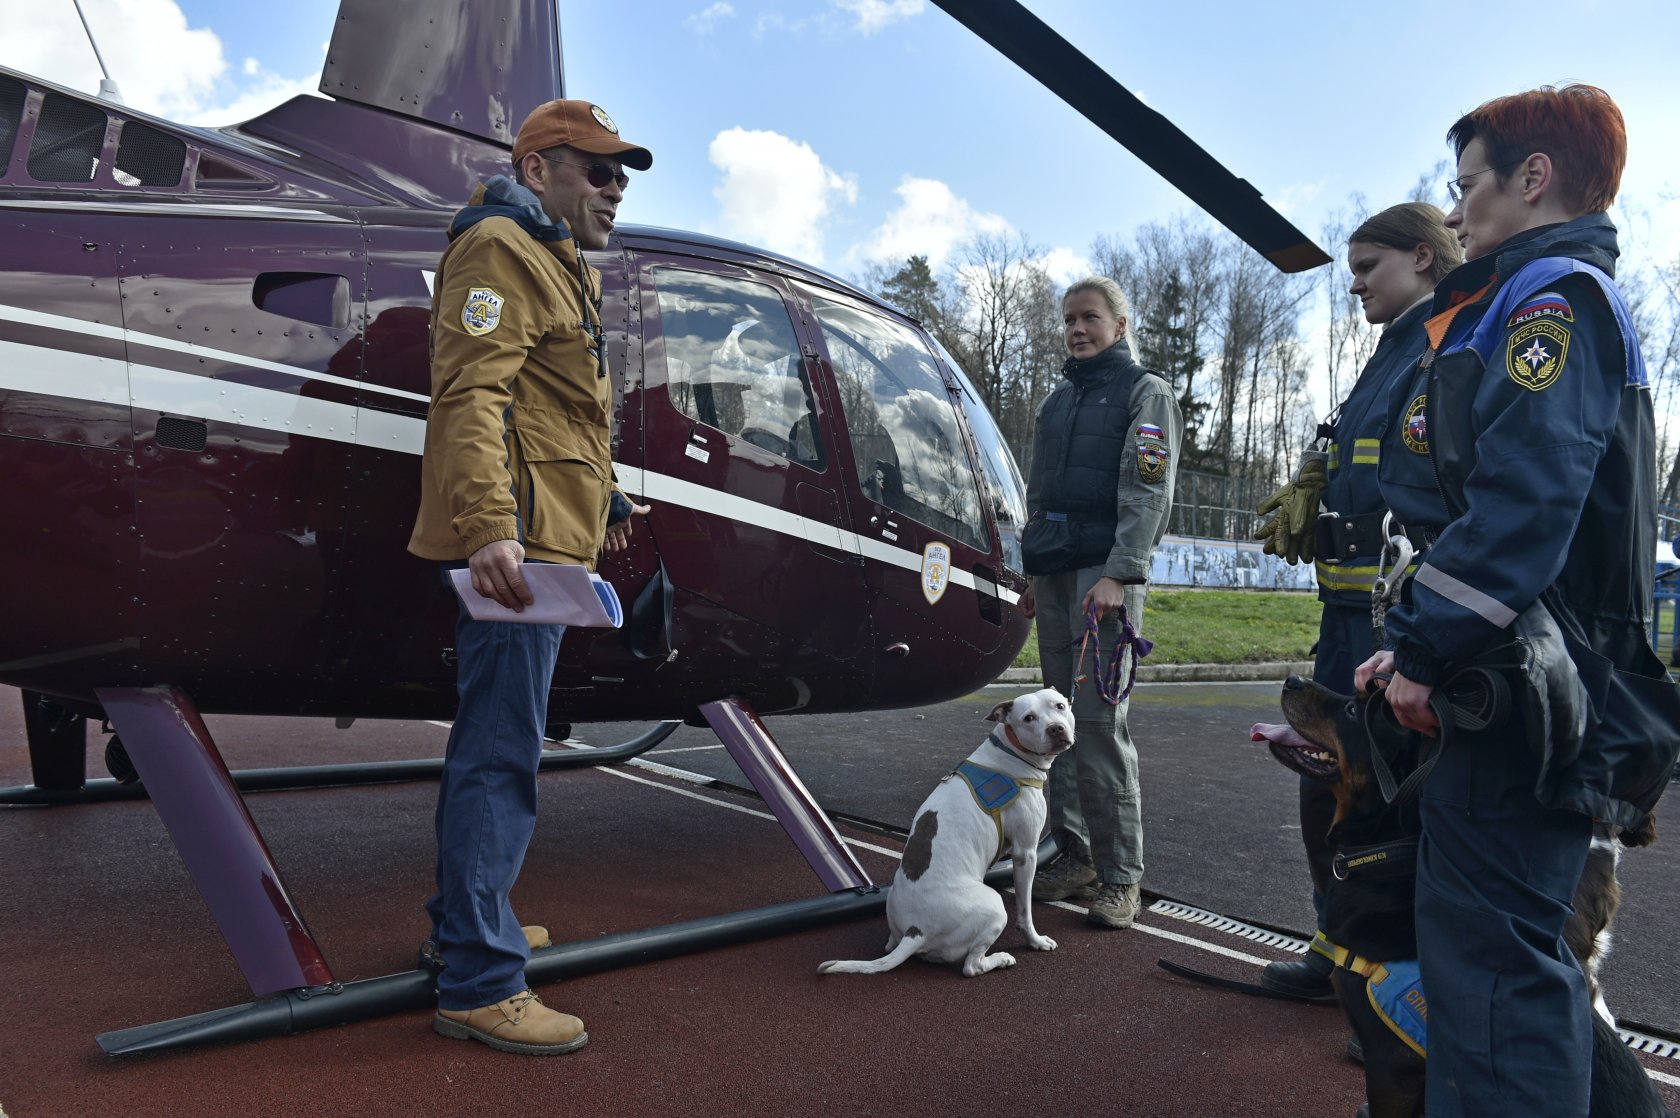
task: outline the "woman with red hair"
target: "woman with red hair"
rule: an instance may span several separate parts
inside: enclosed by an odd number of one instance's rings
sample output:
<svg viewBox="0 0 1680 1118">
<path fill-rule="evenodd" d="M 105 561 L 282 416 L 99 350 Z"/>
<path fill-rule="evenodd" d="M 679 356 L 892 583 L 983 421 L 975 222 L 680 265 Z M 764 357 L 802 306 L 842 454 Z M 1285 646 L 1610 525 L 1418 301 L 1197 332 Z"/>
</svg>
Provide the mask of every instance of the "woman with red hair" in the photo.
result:
<svg viewBox="0 0 1680 1118">
<path fill-rule="evenodd" d="M 1441 739 L 1434 768 L 1422 787 L 1416 909 L 1419 960 L 1429 1000 L 1428 1115 L 1582 1116 L 1588 1113 L 1593 1040 L 1586 981 L 1561 936 L 1597 821 L 1627 829 L 1640 824 L 1666 786 L 1680 745 L 1680 696 L 1647 641 L 1655 549 L 1654 429 L 1644 364 L 1626 303 L 1615 285 L 1616 230 L 1606 216 L 1626 159 L 1622 114 L 1604 90 L 1574 84 L 1499 98 L 1460 118 L 1447 135 L 1458 156 L 1447 226 L 1456 232 L 1467 261 L 1437 285 L 1426 328 L 1432 348 L 1391 393 L 1378 482 L 1396 519 L 1432 540 L 1401 600 L 1385 614 L 1387 647 L 1358 668 L 1356 685 L 1376 679 L 1400 724 Z M 1444 701 L 1458 672 L 1508 651 L 1518 633 L 1562 645 L 1552 672 L 1537 685 L 1513 674 L 1510 716 L 1472 731 Z"/>
</svg>

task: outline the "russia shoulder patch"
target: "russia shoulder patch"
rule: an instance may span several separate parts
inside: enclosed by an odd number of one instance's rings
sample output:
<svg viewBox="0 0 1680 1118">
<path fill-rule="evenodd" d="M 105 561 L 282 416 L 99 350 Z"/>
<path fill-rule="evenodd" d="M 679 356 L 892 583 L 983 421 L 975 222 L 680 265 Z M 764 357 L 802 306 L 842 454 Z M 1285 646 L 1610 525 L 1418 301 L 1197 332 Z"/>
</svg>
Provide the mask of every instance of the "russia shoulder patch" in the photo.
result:
<svg viewBox="0 0 1680 1118">
<path fill-rule="evenodd" d="M 1164 435 L 1162 430 L 1159 426 L 1145 423 L 1137 425 L 1136 434 L 1139 438 L 1146 438 L 1164 442 Z"/>
<path fill-rule="evenodd" d="M 1530 296 L 1517 307 L 1507 321 L 1506 328 L 1510 329 L 1543 317 L 1551 317 L 1573 324 L 1573 313 L 1568 301 L 1556 291 L 1547 291 Z"/>
<path fill-rule="evenodd" d="M 463 326 L 471 335 L 480 336 L 490 333 L 498 326 L 504 302 L 504 298 L 488 286 L 470 289 L 463 306 L 462 315 Z"/>
<path fill-rule="evenodd" d="M 1560 376 L 1570 343 L 1570 329 L 1564 322 L 1550 316 L 1531 319 L 1511 333 L 1507 342 L 1506 367 L 1512 381 L 1531 391 L 1538 392 L 1550 387 Z"/>
</svg>

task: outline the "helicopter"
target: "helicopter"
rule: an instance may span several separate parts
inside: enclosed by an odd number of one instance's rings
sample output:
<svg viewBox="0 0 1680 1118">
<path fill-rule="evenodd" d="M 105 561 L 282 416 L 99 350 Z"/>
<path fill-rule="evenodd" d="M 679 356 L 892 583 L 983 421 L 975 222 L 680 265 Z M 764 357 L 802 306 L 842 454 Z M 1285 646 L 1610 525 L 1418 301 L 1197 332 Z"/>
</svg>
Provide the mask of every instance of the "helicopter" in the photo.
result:
<svg viewBox="0 0 1680 1118">
<path fill-rule="evenodd" d="M 407 554 L 428 398 L 430 290 L 451 215 L 482 179 L 507 170 L 514 129 L 528 108 L 565 94 L 553 0 L 342 0 L 317 97 L 297 97 L 249 121 L 219 129 L 190 128 L 0 67 L 0 204 L 10 228 L 0 287 L 0 509 L 14 536 L 0 559 L 0 682 L 22 690 L 33 784 L 0 791 L 0 804 L 48 804 L 144 795 L 152 799 L 256 996 L 285 1002 L 283 1032 L 301 1027 L 312 991 L 341 992 L 240 797 L 250 791 L 435 776 L 441 760 L 229 773 L 201 717 L 206 713 L 446 720 L 454 715 L 454 599 L 431 564 Z M 617 762 L 649 748 L 684 720 L 713 727 L 835 896 L 874 888 L 764 728 L 762 715 L 888 709 L 955 699 L 996 678 L 1028 638 L 1018 538 L 1027 516 L 1014 458 L 966 374 L 920 323 L 844 280 L 776 254 L 702 234 L 623 224 L 589 261 L 601 272 L 618 482 L 653 508 L 628 549 L 605 556 L 599 570 L 627 602 L 622 628 L 568 629 L 550 693 L 550 737 L 564 738 L 572 722 L 661 720 L 661 726 L 617 747 L 545 752 L 544 769 Z M 1297 271 L 1329 259 L 1258 196 L 1016 2 L 944 2 L 940 6 L 1091 117 L 1280 267 Z M 106 1051 L 130 1051 L 233 1034 L 219 1021 L 112 1038 Z M 109 722 L 106 780 L 87 777 L 88 720 Z"/>
</svg>

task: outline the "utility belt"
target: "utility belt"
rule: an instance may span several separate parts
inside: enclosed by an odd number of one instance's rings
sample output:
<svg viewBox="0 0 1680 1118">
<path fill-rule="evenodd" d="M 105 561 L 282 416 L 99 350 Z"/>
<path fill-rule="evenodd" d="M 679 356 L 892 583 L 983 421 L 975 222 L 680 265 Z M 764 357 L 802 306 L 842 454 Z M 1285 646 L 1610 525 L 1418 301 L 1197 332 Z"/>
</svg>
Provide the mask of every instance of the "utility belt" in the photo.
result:
<svg viewBox="0 0 1680 1118">
<path fill-rule="evenodd" d="M 1417 554 L 1421 554 L 1440 535 L 1437 529 L 1408 527 L 1397 524 L 1386 510 L 1355 516 L 1343 516 L 1334 512 L 1320 513 L 1315 526 L 1315 556 L 1319 562 L 1332 566 L 1348 562 L 1360 557 L 1380 556 L 1389 541 L 1389 534 L 1401 534 L 1412 542 Z M 1384 529 L 1384 519 L 1388 519 L 1387 534 Z"/>
</svg>

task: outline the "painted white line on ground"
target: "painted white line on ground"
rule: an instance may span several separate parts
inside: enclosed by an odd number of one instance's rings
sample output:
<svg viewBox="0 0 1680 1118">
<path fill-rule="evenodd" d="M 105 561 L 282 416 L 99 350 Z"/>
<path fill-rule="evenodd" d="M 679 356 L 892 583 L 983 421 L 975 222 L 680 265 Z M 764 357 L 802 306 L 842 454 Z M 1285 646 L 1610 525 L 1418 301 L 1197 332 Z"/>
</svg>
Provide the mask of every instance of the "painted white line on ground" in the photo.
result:
<svg viewBox="0 0 1680 1118">
<path fill-rule="evenodd" d="M 649 756 L 724 749 L 725 747 L 721 744 L 674 748 L 668 749 L 655 749 Z"/>
<path fill-rule="evenodd" d="M 597 770 L 638 783 L 763 819 L 776 821 L 772 814 L 684 789 L 680 789 L 632 775 L 615 768 L 602 768 Z M 1267 959 L 1174 932 L 1138 923 L 1133 928 L 1159 938 L 1199 948 L 1228 957 L 1261 966 L 1271 961 Z M 842 837 L 848 846 L 877 853 L 899 861 L 902 856 L 901 852 L 863 841 Z M 1058 907 L 1084 915 L 1088 909 L 1065 902 L 1051 902 Z M 699 775 L 690 773 L 685 778 L 695 778 Z"/>
<path fill-rule="evenodd" d="M 1647 1075 L 1653 1079 L 1672 1086 L 1680 1087 L 1680 1077 L 1653 1069 L 1645 1068 Z"/>
</svg>

